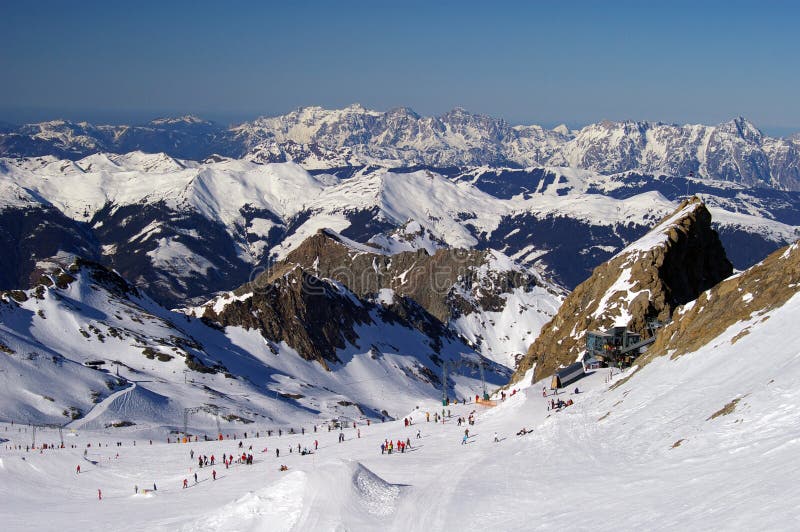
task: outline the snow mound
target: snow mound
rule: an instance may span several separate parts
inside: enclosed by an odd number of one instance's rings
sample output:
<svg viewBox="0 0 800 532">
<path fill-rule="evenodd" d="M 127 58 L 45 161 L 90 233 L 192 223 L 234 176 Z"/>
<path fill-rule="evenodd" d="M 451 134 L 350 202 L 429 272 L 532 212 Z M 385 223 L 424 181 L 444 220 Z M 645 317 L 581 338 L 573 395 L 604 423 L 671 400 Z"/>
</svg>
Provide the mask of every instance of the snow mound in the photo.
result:
<svg viewBox="0 0 800 532">
<path fill-rule="evenodd" d="M 211 513 L 181 528 L 182 531 L 228 531 L 232 530 L 243 531 L 269 530 L 277 532 L 292 530 L 299 517 L 302 507 L 302 493 L 307 481 L 307 473 L 295 470 L 270 487 L 249 493 Z"/>
<path fill-rule="evenodd" d="M 378 526 L 395 513 L 402 493 L 402 487 L 388 482 L 374 473 L 359 462 L 348 460 L 339 460 L 326 464 L 309 473 L 304 495 L 303 512 L 295 527 L 300 530 L 364 529 L 371 525 Z"/>
<path fill-rule="evenodd" d="M 401 486 L 390 484 L 357 461 L 336 460 L 311 471 L 290 471 L 280 480 L 269 487 L 250 492 L 209 515 L 183 527 L 183 531 L 260 530 L 282 531 L 295 530 L 340 530 L 363 529 L 383 523 L 395 513 L 402 490 Z"/>
</svg>

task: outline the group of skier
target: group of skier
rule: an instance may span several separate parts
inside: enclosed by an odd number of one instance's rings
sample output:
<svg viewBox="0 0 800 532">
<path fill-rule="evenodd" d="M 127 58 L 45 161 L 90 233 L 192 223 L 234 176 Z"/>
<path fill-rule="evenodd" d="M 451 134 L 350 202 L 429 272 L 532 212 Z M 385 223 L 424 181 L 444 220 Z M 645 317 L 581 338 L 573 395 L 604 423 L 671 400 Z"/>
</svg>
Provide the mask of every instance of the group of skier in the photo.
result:
<svg viewBox="0 0 800 532">
<path fill-rule="evenodd" d="M 405 453 L 406 448 L 411 449 L 411 439 L 408 437 L 405 441 L 398 439 L 396 443 L 392 440 L 387 439 L 382 442 L 380 446 L 381 454 L 391 454 L 394 452 Z M 418 438 L 420 433 L 418 431 Z"/>
</svg>

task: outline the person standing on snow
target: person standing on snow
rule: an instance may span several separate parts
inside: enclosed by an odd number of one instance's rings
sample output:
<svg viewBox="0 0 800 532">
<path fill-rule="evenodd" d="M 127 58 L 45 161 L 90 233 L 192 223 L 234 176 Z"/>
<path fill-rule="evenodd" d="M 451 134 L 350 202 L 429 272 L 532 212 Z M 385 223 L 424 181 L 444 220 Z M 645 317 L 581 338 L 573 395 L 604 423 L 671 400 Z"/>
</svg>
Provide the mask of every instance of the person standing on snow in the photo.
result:
<svg viewBox="0 0 800 532">
<path fill-rule="evenodd" d="M 216 481 L 216 471 L 214 470 L 212 470 L 212 480 Z"/>
<path fill-rule="evenodd" d="M 494 442 L 499 442 L 498 435 L 496 431 L 494 434 Z"/>
</svg>

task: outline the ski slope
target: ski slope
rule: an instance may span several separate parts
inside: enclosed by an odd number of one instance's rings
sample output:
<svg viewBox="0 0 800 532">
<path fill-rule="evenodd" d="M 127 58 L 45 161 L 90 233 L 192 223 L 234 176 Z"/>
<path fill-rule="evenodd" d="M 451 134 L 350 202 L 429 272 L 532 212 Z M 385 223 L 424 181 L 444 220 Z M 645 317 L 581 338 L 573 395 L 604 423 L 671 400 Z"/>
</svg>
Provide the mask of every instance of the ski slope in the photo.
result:
<svg viewBox="0 0 800 532">
<path fill-rule="evenodd" d="M 338 431 L 304 425 L 305 434 L 253 438 L 252 428 L 242 446 L 253 447 L 255 465 L 216 466 L 217 480 L 211 480 L 211 467 L 198 469 L 188 453 L 220 455 L 239 451 L 236 440 L 167 445 L 168 433 L 157 428 L 67 431 L 65 442 L 78 448 L 39 451 L 11 450 L 8 445 L 31 444 L 30 428 L 0 425 L 0 437 L 10 440 L 0 448 L 0 518 L 5 530 L 329 530 L 541 530 L 567 527 L 579 530 L 645 529 L 650 530 L 750 529 L 797 530 L 800 520 L 797 452 L 800 448 L 799 406 L 800 352 L 795 343 L 783 341 L 800 316 L 800 294 L 758 318 L 758 328 L 747 320 L 734 325 L 700 350 L 674 359 L 658 358 L 639 370 L 609 378 L 608 369 L 599 370 L 565 389 L 558 397 L 576 402 L 562 411 L 548 411 L 541 382 L 524 389 L 492 408 L 472 404 L 449 406 L 452 416 L 443 423 L 425 422 L 425 412 L 442 412 L 441 404 L 421 400 L 409 428 L 400 421 L 344 429 L 345 441 L 337 444 Z M 412 440 L 410 452 L 382 456 L 378 445 L 386 438 Z M 455 420 L 474 411 L 477 417 L 466 446 L 461 443 L 464 429 Z M 317 438 L 320 450 L 308 456 L 297 455 L 297 444 L 311 448 Z M 37 441 L 57 442 L 57 431 L 39 431 Z M 134 494 L 134 486 L 149 488 L 157 482 L 158 492 Z M 517 437 L 522 426 L 534 431 Z M 96 466 L 82 458 L 84 448 Z M 189 489 L 181 489 L 183 478 L 189 479 Z"/>
</svg>

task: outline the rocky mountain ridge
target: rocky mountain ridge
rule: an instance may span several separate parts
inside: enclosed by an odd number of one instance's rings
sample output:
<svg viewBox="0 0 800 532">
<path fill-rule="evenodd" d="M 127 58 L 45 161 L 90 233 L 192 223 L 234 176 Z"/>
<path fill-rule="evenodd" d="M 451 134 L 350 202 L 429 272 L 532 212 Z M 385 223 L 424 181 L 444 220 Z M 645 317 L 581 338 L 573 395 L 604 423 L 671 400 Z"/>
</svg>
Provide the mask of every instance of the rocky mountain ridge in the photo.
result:
<svg viewBox="0 0 800 532">
<path fill-rule="evenodd" d="M 775 251 L 763 260 L 745 271 L 732 276 L 699 295 L 696 299 L 676 309 L 673 321 L 659 332 L 654 343 L 640 365 L 656 357 L 668 355 L 675 358 L 698 349 L 718 337 L 733 324 L 743 322 L 748 325 L 729 341 L 734 344 L 764 320 L 769 312 L 783 305 L 800 291 L 800 241 Z"/>
<path fill-rule="evenodd" d="M 329 280 L 350 290 L 357 296 L 407 320 L 430 337 L 459 336 L 488 358 L 511 368 L 541 327 L 556 311 L 564 294 L 563 290 L 517 264 L 498 251 L 444 248 L 394 252 L 378 246 L 359 244 L 329 229 L 321 229 L 278 262 L 240 288 L 207 303 L 193 312 L 225 324 L 229 304 L 244 309 L 237 318 L 251 324 L 250 316 L 270 312 L 246 310 L 250 299 L 270 298 L 277 286 L 287 286 L 287 275 L 296 294 L 291 303 L 304 300 L 303 308 L 296 311 L 297 316 L 306 314 L 305 307 L 317 305 L 309 300 L 329 290 L 323 280 Z M 357 309 L 333 308 L 325 309 L 346 318 L 365 319 Z M 419 237 L 416 233 L 405 232 L 405 238 Z M 276 320 L 270 319 L 267 328 L 272 328 Z M 284 304 L 276 300 L 273 307 Z"/>
</svg>

